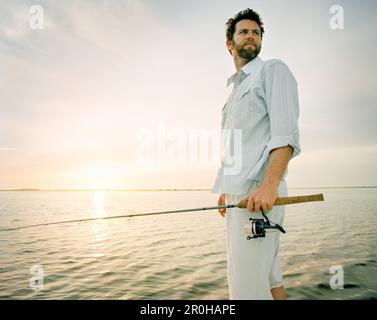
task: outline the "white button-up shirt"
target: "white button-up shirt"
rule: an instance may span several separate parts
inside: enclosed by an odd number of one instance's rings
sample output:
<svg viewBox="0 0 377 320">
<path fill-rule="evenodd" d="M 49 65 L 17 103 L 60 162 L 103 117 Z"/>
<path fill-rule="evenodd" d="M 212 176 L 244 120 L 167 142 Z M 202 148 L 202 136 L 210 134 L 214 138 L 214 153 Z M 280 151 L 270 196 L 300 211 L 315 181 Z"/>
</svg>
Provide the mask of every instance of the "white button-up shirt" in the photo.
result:
<svg viewBox="0 0 377 320">
<path fill-rule="evenodd" d="M 252 180 L 263 181 L 268 162 L 269 154 L 273 149 L 290 145 L 293 149 L 291 159 L 300 153 L 298 121 L 299 113 L 297 82 L 288 67 L 283 61 L 276 59 L 263 61 L 261 58 L 257 57 L 244 65 L 240 71 L 228 79 L 228 86 L 233 82 L 233 89 L 222 111 L 221 154 L 221 165 L 212 192 L 220 194 L 224 193 L 242 195 L 249 193 Z M 283 176 L 284 180 L 287 174 L 287 169 Z"/>
</svg>

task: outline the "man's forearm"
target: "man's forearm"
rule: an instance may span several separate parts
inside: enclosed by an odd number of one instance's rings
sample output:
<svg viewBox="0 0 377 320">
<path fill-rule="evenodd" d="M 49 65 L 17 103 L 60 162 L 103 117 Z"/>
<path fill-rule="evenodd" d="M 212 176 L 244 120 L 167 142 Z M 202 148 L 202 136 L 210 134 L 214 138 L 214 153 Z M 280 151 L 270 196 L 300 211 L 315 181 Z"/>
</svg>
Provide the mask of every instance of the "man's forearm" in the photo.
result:
<svg viewBox="0 0 377 320">
<path fill-rule="evenodd" d="M 269 161 L 263 183 L 278 188 L 282 178 L 292 154 L 293 150 L 291 146 L 287 146 L 285 147 L 278 148 L 271 151 L 269 157 Z"/>
</svg>

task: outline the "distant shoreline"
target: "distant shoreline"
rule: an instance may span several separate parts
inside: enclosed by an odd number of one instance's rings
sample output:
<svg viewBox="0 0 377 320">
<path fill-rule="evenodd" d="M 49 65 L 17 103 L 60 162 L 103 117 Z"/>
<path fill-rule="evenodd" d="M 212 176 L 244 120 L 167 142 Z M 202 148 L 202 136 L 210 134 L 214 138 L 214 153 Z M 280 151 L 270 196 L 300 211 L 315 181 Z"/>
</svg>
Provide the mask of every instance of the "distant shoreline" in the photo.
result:
<svg viewBox="0 0 377 320">
<path fill-rule="evenodd" d="M 173 189 L 175 188 L 169 189 L 49 189 L 27 188 L 21 188 L 19 189 L 0 189 L 0 192 L 58 192 L 78 192 L 82 191 L 89 192 L 98 191 L 117 192 L 121 191 L 122 192 L 149 192 L 162 191 L 166 192 L 171 191 L 211 191 L 211 189 L 202 189 L 198 188 L 188 189 Z M 366 188 L 377 188 L 377 186 L 344 186 L 342 187 L 289 187 L 289 189 L 345 189 Z"/>
</svg>

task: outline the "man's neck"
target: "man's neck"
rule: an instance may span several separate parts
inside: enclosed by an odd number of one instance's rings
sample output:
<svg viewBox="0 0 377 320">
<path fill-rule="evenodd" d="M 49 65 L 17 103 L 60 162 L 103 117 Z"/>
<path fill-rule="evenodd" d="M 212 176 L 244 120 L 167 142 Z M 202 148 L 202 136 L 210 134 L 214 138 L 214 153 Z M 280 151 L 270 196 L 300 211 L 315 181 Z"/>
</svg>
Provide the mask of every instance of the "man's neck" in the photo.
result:
<svg viewBox="0 0 377 320">
<path fill-rule="evenodd" d="M 234 57 L 233 55 L 234 62 L 236 69 L 237 73 L 239 73 L 242 67 L 247 64 L 247 63 L 252 60 L 248 60 L 238 56 L 239 55 L 235 55 Z"/>
</svg>

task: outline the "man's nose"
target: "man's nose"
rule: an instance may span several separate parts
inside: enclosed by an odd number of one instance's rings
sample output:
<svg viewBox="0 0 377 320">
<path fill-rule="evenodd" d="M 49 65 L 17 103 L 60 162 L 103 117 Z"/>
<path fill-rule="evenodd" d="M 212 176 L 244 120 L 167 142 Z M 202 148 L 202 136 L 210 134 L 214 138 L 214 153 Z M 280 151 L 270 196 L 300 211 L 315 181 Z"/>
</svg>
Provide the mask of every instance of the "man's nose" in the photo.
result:
<svg viewBox="0 0 377 320">
<path fill-rule="evenodd" d="M 246 39 L 249 40 L 254 40 L 254 36 L 252 32 L 248 32 L 246 36 Z"/>
</svg>

